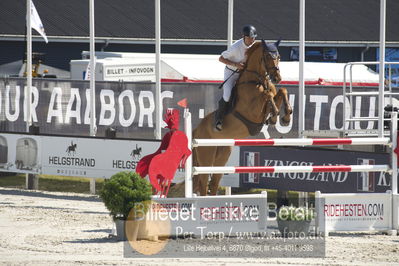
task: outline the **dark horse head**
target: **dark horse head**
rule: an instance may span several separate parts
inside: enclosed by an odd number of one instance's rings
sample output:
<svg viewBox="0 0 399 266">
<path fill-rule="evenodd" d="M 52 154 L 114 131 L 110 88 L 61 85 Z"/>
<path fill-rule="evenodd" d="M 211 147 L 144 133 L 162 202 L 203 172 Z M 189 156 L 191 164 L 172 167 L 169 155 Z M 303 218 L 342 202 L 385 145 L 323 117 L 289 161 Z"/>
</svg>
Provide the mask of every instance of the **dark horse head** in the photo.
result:
<svg viewBox="0 0 399 266">
<path fill-rule="evenodd" d="M 274 43 L 267 43 L 263 40 L 262 39 L 263 49 L 264 47 L 263 60 L 267 71 L 271 81 L 275 84 L 279 83 L 280 82 L 282 78 L 281 77 L 279 68 L 280 56 L 278 51 L 278 47 L 280 43 L 280 40 Z"/>
</svg>

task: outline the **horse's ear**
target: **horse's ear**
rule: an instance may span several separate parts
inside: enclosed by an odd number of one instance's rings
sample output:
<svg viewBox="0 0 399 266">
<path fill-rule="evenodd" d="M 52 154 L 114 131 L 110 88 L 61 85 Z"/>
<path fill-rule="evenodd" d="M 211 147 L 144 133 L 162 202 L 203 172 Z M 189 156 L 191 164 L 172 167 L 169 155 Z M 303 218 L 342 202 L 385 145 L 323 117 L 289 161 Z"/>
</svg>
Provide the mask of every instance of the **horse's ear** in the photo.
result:
<svg viewBox="0 0 399 266">
<path fill-rule="evenodd" d="M 281 41 L 281 37 L 276 41 L 275 46 L 278 47 Z"/>
<path fill-rule="evenodd" d="M 263 46 L 265 50 L 268 50 L 267 47 L 266 43 L 264 39 L 261 40 Z"/>
</svg>

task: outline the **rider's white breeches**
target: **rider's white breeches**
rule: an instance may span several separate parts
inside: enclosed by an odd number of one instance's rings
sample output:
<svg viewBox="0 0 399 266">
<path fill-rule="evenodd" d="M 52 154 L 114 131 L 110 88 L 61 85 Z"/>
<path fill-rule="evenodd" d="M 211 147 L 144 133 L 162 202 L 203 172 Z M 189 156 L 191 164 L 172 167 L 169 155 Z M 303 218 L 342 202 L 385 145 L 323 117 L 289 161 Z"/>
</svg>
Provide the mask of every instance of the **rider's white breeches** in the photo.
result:
<svg viewBox="0 0 399 266">
<path fill-rule="evenodd" d="M 224 80 L 229 79 L 224 83 L 223 88 L 223 98 L 225 102 L 228 102 L 230 98 L 232 89 L 234 86 L 239 76 L 239 73 L 237 73 L 231 74 L 234 72 L 226 67 L 224 71 Z"/>
</svg>

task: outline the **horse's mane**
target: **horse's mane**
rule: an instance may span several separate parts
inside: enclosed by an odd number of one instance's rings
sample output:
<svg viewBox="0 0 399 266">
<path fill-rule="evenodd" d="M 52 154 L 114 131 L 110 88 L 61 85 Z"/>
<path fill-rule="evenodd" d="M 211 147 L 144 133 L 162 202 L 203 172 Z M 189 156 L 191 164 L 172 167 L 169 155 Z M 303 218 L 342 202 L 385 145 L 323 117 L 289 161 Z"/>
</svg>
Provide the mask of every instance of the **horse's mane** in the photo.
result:
<svg viewBox="0 0 399 266">
<path fill-rule="evenodd" d="M 249 58 L 254 51 L 261 45 L 263 44 L 261 42 L 257 42 L 253 44 L 246 52 L 247 58 Z"/>
</svg>

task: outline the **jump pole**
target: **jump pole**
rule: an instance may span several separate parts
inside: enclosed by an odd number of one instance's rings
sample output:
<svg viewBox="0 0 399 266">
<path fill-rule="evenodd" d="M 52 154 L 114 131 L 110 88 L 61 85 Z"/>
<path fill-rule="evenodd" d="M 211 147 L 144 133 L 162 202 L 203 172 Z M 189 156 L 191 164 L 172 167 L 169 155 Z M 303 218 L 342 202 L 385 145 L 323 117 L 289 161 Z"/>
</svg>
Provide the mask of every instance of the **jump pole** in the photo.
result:
<svg viewBox="0 0 399 266">
<path fill-rule="evenodd" d="M 324 165 L 320 166 L 277 166 L 239 167 L 230 166 L 224 167 L 193 167 L 193 175 L 202 174 L 209 174 L 213 173 L 220 174 L 231 173 L 229 174 L 238 173 L 294 173 L 317 172 L 389 172 L 390 170 L 389 165 Z"/>
<path fill-rule="evenodd" d="M 391 112 L 391 132 L 390 132 L 392 140 L 391 145 L 391 158 L 392 178 L 392 183 L 391 181 L 392 186 L 391 188 L 392 194 L 398 194 L 398 182 L 397 178 L 398 170 L 398 159 L 395 150 L 397 148 L 398 128 L 398 112 Z"/>
<path fill-rule="evenodd" d="M 314 146 L 355 145 L 387 145 L 391 142 L 389 138 L 313 138 L 315 139 L 307 138 L 294 138 L 290 139 L 193 139 L 193 147 L 204 146 Z"/>
<path fill-rule="evenodd" d="M 187 158 L 185 165 L 185 198 L 192 198 L 193 196 L 193 184 L 192 179 L 193 175 L 192 173 L 193 167 L 192 162 L 192 158 L 193 154 Z M 187 110 L 189 109 L 184 109 L 184 128 L 188 141 L 188 149 L 192 151 L 192 124 L 191 113 Z"/>
<path fill-rule="evenodd" d="M 398 112 L 391 112 L 391 135 L 392 139 L 391 152 L 391 167 L 392 169 L 391 180 L 392 214 L 392 230 L 399 230 L 399 210 L 398 201 L 396 200 L 398 193 L 398 159 L 397 155 L 395 151 L 397 149 L 398 127 L 397 123 L 398 123 Z M 397 233 L 397 231 L 392 231 L 393 235 Z"/>
</svg>

